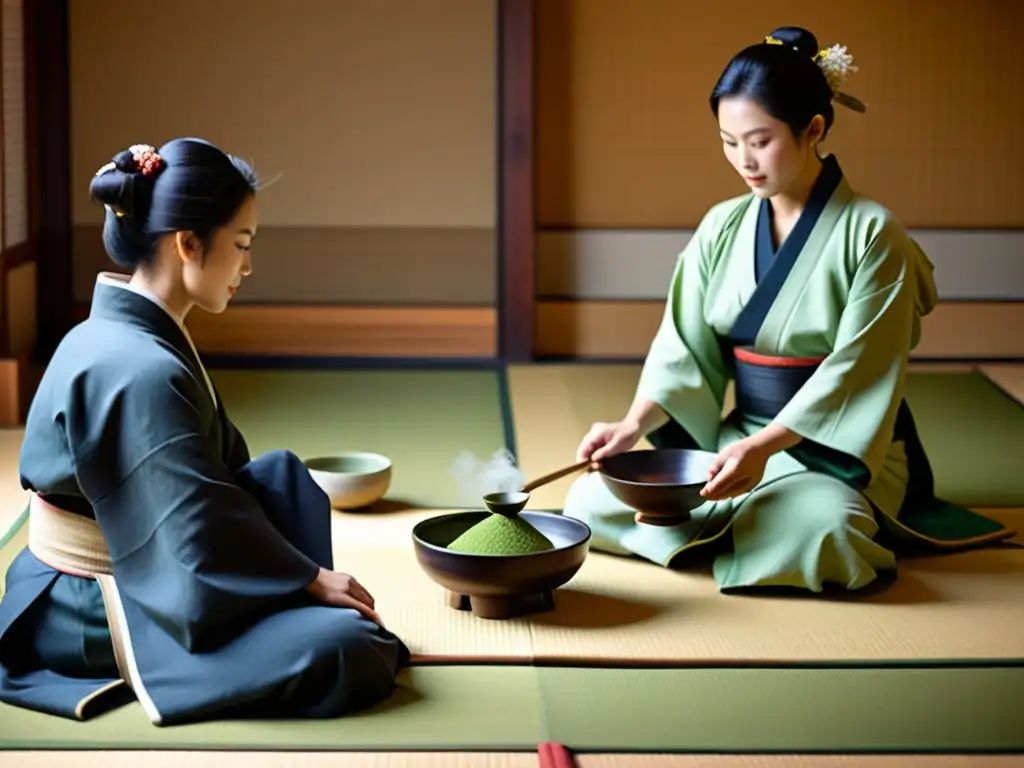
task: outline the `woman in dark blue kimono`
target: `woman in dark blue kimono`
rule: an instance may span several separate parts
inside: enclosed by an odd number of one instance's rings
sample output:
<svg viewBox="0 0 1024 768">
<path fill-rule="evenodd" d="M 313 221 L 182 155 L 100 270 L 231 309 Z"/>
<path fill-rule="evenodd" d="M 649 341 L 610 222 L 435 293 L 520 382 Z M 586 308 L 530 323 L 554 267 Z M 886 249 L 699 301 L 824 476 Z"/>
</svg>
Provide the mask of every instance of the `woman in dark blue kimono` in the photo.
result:
<svg viewBox="0 0 1024 768">
<path fill-rule="evenodd" d="M 229 418 L 185 328 L 184 319 L 192 308 L 221 313 L 251 269 L 250 248 L 257 229 L 256 180 L 248 165 L 199 139 L 177 139 L 158 149 L 140 145 L 121 152 L 91 181 L 91 198 L 106 207 L 103 240 L 108 254 L 132 276 L 99 275 L 88 319 L 68 333 L 51 360 L 28 414 L 20 468 L 23 487 L 31 491 L 29 545 L 11 565 L 0 609 L 0 701 L 81 720 L 134 696 L 155 725 L 224 717 L 333 717 L 376 704 L 393 692 L 397 672 L 408 660 L 408 648 L 379 622 L 372 597 L 353 577 L 333 570 L 330 503 L 296 456 L 283 450 L 251 460 L 244 440 Z"/>
</svg>

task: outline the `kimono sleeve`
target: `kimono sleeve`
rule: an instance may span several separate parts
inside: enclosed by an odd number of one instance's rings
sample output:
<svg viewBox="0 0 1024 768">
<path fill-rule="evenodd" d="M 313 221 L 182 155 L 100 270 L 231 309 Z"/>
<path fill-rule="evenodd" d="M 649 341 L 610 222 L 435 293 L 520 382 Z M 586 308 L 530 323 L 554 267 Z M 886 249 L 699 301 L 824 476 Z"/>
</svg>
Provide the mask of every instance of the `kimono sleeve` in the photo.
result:
<svg viewBox="0 0 1024 768">
<path fill-rule="evenodd" d="M 225 445 L 224 455 L 228 469 L 232 472 L 236 472 L 250 462 L 251 457 L 247 443 L 244 436 L 221 405 L 220 414 Z"/>
<path fill-rule="evenodd" d="M 642 369 L 636 396 L 656 403 L 705 450 L 716 451 L 725 394 L 729 378 L 715 331 L 704 318 L 711 268 L 711 251 L 724 223 L 720 208 L 708 212 L 677 260 L 660 325 L 651 344 Z"/>
<path fill-rule="evenodd" d="M 76 460 L 76 474 L 109 546 L 119 590 L 186 648 L 194 651 L 205 639 L 240 618 L 256 616 L 315 580 L 320 567 L 285 539 L 266 516 L 254 497 L 240 488 L 208 431 L 211 414 L 204 410 L 195 379 L 172 365 L 143 365 L 102 393 L 97 382 L 85 387 L 67 413 L 68 435 Z"/>
<path fill-rule="evenodd" d="M 910 353 L 920 333 L 920 312 L 924 307 L 920 293 L 919 259 L 913 243 L 896 223 L 886 222 L 869 245 L 853 277 L 847 303 L 840 316 L 832 351 L 805 385 L 777 416 L 775 422 L 812 441 L 862 462 L 872 480 L 879 475 L 893 437 L 897 415 L 903 396 Z"/>
</svg>

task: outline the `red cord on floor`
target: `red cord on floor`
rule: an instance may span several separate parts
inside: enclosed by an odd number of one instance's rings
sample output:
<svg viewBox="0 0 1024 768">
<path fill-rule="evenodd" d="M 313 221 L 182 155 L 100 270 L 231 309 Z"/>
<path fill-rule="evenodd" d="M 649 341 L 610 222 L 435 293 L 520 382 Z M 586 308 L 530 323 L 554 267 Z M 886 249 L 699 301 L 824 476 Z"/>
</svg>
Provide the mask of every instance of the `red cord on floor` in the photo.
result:
<svg viewBox="0 0 1024 768">
<path fill-rule="evenodd" d="M 574 760 L 571 753 L 567 747 L 561 744 L 552 742 L 545 742 L 540 744 L 538 750 L 539 764 L 540 768 L 576 768 Z"/>
</svg>

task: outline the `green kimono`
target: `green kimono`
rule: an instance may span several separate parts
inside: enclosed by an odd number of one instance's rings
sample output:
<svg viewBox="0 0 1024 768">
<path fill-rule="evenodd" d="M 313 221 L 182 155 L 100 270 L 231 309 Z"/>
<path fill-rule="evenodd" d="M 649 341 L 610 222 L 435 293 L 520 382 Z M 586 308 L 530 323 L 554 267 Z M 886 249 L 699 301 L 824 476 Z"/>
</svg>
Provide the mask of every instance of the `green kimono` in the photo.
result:
<svg viewBox="0 0 1024 768">
<path fill-rule="evenodd" d="M 585 473 L 569 489 L 564 512 L 591 525 L 594 549 L 645 558 L 663 566 L 676 566 L 694 546 L 717 541 L 713 572 L 720 588 L 783 586 L 820 591 L 826 583 L 855 590 L 872 582 L 880 570 L 895 569 L 895 551 L 878 540 L 882 531 L 891 539 L 938 547 L 962 547 L 1004 539 L 1015 533 L 988 519 L 935 498 L 931 471 L 903 396 L 910 352 L 919 342 L 921 317 L 932 311 L 938 299 L 930 261 L 889 211 L 852 191 L 834 157 L 828 158 L 797 225 L 778 249 L 772 241 L 770 204 L 749 194 L 720 203 L 707 213 L 677 262 L 663 318 L 640 375 L 637 396 L 655 402 L 670 416 L 669 424 L 648 436 L 656 447 L 691 447 L 716 452 L 775 421 L 804 438 L 795 448 L 772 455 L 760 484 L 747 494 L 700 506 L 685 523 L 668 527 L 635 523 L 634 511 L 610 494 L 598 473 Z M 721 419 L 729 381 L 736 380 L 736 411 Z"/>
</svg>

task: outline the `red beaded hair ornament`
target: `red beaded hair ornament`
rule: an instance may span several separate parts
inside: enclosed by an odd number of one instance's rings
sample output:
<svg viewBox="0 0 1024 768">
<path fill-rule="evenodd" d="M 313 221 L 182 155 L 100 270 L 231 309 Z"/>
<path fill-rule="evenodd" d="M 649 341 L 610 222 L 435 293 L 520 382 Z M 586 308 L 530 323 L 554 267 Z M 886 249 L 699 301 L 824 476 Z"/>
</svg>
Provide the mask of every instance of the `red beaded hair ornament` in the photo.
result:
<svg viewBox="0 0 1024 768">
<path fill-rule="evenodd" d="M 156 172 L 161 166 L 163 160 L 152 145 L 133 145 L 129 149 L 132 153 L 134 161 L 139 172 L 144 176 L 149 176 Z"/>
</svg>

